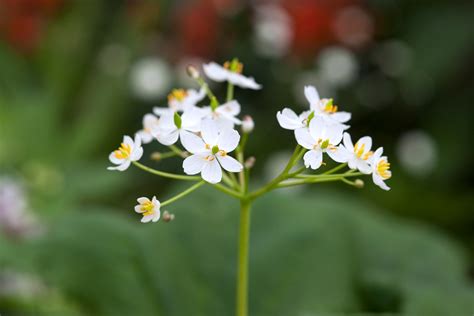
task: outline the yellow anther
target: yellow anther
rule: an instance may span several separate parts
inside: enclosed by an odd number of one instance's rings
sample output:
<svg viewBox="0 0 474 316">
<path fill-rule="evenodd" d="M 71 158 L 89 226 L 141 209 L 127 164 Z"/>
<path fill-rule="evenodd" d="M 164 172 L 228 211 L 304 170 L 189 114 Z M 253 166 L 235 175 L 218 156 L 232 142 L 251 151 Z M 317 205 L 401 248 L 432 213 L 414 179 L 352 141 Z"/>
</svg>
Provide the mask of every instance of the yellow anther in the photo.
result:
<svg viewBox="0 0 474 316">
<path fill-rule="evenodd" d="M 359 149 L 359 146 L 357 142 L 354 147 L 354 151 L 357 157 L 360 158 L 362 158 L 360 157 L 364 154 L 365 148 L 365 144 L 362 144 L 362 147 L 361 145 Z"/>
<path fill-rule="evenodd" d="M 333 105 L 333 99 L 328 99 L 330 100 L 325 99 L 327 100 L 324 106 L 323 111 L 329 113 L 334 113 L 338 111 L 338 107 L 337 105 Z"/>
<path fill-rule="evenodd" d="M 125 159 L 129 157 L 131 152 L 131 146 L 127 144 L 123 143 L 121 143 L 121 146 L 116 150 L 114 152 L 115 157 L 119 159 Z"/>
<path fill-rule="evenodd" d="M 233 72 L 241 74 L 243 70 L 243 64 L 239 62 L 230 61 L 226 61 L 223 65 L 224 68 L 229 70 Z"/>
<path fill-rule="evenodd" d="M 381 159 L 377 165 L 377 172 L 384 180 L 390 178 L 391 176 L 391 172 L 389 171 L 390 167 L 390 163 L 385 159 Z"/>
<path fill-rule="evenodd" d="M 171 93 L 168 96 L 168 102 L 170 102 L 174 100 L 181 101 L 183 101 L 186 96 L 187 98 L 188 92 L 183 89 L 173 89 Z"/>
<path fill-rule="evenodd" d="M 208 161 L 213 161 L 215 158 L 215 156 L 213 155 L 209 155 L 204 158 Z"/>
<path fill-rule="evenodd" d="M 155 213 L 154 210 L 154 206 L 152 202 L 153 201 L 148 201 L 144 203 L 143 203 L 141 207 L 142 212 L 143 211 L 142 215 L 144 216 L 153 215 Z"/>
<path fill-rule="evenodd" d="M 205 144 L 205 148 L 209 150 L 210 148 L 211 150 L 211 146 L 209 144 Z"/>
<path fill-rule="evenodd" d="M 218 154 L 222 157 L 224 157 L 228 154 L 223 150 L 219 150 Z"/>
</svg>

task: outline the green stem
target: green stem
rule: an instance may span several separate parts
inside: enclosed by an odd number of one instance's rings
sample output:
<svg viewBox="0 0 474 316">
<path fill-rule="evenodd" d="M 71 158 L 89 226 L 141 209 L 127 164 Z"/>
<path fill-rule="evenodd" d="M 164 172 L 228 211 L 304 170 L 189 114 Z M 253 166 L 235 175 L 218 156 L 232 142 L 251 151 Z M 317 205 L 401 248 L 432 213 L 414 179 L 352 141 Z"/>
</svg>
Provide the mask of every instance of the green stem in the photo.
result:
<svg viewBox="0 0 474 316">
<path fill-rule="evenodd" d="M 161 207 L 163 207 L 172 203 L 176 201 L 190 193 L 197 189 L 204 184 L 205 184 L 205 182 L 204 180 L 195 184 L 184 191 L 173 197 L 161 203 Z"/>
<path fill-rule="evenodd" d="M 342 163 L 344 164 L 341 164 L 332 169 L 327 171 L 321 174 L 326 175 L 331 174 L 342 169 L 346 166 L 347 166 L 347 163 Z"/>
<path fill-rule="evenodd" d="M 299 178 L 302 176 L 298 176 L 299 180 L 290 181 L 281 183 L 276 187 L 285 187 L 303 184 L 308 184 L 321 182 L 336 181 L 344 179 L 348 177 L 352 177 L 357 176 L 364 175 L 364 174 L 360 172 L 355 172 L 357 173 L 349 173 L 330 175 L 320 175 L 309 177 Z"/>
<path fill-rule="evenodd" d="M 233 99 L 234 91 L 234 85 L 232 83 L 228 82 L 227 91 L 227 96 L 226 98 L 227 102 L 231 101 Z"/>
<path fill-rule="evenodd" d="M 148 167 L 134 160 L 133 164 L 139 168 L 147 172 L 160 176 L 173 179 L 191 181 L 196 181 L 201 179 L 201 177 L 197 176 L 191 176 L 175 174 L 161 171 Z"/>
<path fill-rule="evenodd" d="M 186 156 L 186 152 L 181 150 L 182 149 L 180 149 L 175 145 L 170 145 L 169 147 L 173 153 L 174 152 L 177 155 L 182 156 L 180 157 L 185 158 Z"/>
<path fill-rule="evenodd" d="M 247 200 L 241 200 L 240 220 L 238 245 L 237 272 L 236 301 L 236 316 L 248 316 L 248 272 L 249 250 L 250 221 L 251 202 Z"/>
<path fill-rule="evenodd" d="M 219 184 L 214 184 L 213 187 L 220 191 L 238 199 L 242 199 L 242 195 L 240 193 L 226 187 L 226 186 Z"/>
<path fill-rule="evenodd" d="M 211 90 L 208 85 L 204 80 L 202 77 L 198 77 L 196 80 L 199 85 L 203 88 L 204 88 L 207 95 L 209 99 L 210 100 L 214 99 L 218 100 L 217 99 Z"/>
</svg>

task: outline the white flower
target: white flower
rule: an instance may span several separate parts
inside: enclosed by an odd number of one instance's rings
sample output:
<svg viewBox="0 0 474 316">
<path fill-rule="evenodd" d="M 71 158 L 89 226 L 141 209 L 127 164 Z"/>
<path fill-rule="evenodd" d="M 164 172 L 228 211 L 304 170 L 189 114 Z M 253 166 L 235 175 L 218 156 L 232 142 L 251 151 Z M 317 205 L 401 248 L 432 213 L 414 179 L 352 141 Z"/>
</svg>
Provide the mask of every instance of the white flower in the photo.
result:
<svg viewBox="0 0 474 316">
<path fill-rule="evenodd" d="M 306 111 L 299 115 L 299 116 L 292 110 L 288 108 L 285 108 L 281 111 L 277 112 L 277 119 L 281 127 L 285 129 L 291 130 L 295 130 L 301 128 L 307 127 L 307 120 L 310 114 L 310 111 Z"/>
<path fill-rule="evenodd" d="M 205 90 L 206 89 L 202 88 L 198 91 L 191 89 L 186 90 L 182 89 L 174 89 L 168 96 L 168 108 L 160 107 L 154 107 L 153 111 L 155 114 L 160 116 L 176 112 L 183 112 L 191 109 L 196 106 L 196 104 L 204 98 L 206 94 Z"/>
<path fill-rule="evenodd" d="M 360 138 L 354 146 L 350 136 L 348 133 L 344 133 L 343 138 L 343 145 L 338 146 L 337 150 L 334 156 L 334 160 L 341 163 L 348 163 L 349 169 L 357 169 L 362 172 L 366 174 L 372 173 L 372 169 L 369 163 L 373 153 L 371 150 L 372 145 L 372 141 L 371 137 L 367 136 Z"/>
<path fill-rule="evenodd" d="M 120 147 L 109 155 L 109 160 L 114 164 L 118 166 L 108 167 L 108 170 L 116 170 L 123 171 L 127 169 L 130 165 L 132 161 L 138 161 L 142 157 L 143 153 L 143 149 L 141 145 L 141 140 L 139 135 L 135 135 L 135 141 L 129 136 L 124 136 Z"/>
<path fill-rule="evenodd" d="M 139 204 L 135 206 L 135 212 L 139 213 L 143 216 L 141 220 L 142 223 L 147 223 L 151 221 L 153 222 L 157 222 L 160 218 L 161 213 L 160 210 L 160 202 L 155 198 L 157 197 L 153 196 L 152 200 L 149 199 L 145 197 L 141 197 L 136 200 Z"/>
<path fill-rule="evenodd" d="M 176 112 L 170 113 L 163 115 L 160 119 L 160 124 L 159 128 L 154 131 L 154 135 L 160 143 L 167 146 L 171 145 L 177 142 L 178 138 L 182 138 L 182 134 L 183 135 L 190 132 L 200 132 L 201 121 L 203 114 L 199 109 L 194 108 L 184 112 L 181 116 Z"/>
<path fill-rule="evenodd" d="M 339 125 L 329 124 L 320 117 L 316 117 L 310 121 L 309 128 L 302 128 L 295 130 L 295 136 L 298 144 L 309 150 L 304 156 L 304 161 L 306 168 L 310 167 L 313 169 L 317 169 L 321 166 L 323 158 L 323 153 L 326 152 L 330 157 L 334 159 L 333 157 L 336 151 L 336 147 L 342 139 L 343 127 Z"/>
<path fill-rule="evenodd" d="M 233 100 L 216 107 L 214 110 L 209 106 L 202 108 L 201 110 L 205 118 L 209 118 L 215 121 L 219 130 L 226 129 L 233 129 L 235 124 L 239 125 L 243 122 L 236 117 L 240 112 L 241 108 L 240 104 L 235 100 Z"/>
<path fill-rule="evenodd" d="M 328 123 L 341 124 L 343 125 L 346 130 L 349 126 L 342 124 L 344 123 L 349 121 L 351 117 L 351 113 L 347 112 L 338 112 L 338 107 L 335 105 L 333 105 L 333 99 L 320 99 L 318 92 L 314 86 L 305 86 L 304 91 L 305 96 L 308 101 L 310 105 L 310 110 L 314 112 L 316 116 L 320 116 L 324 118 Z"/>
<path fill-rule="evenodd" d="M 204 71 L 207 76 L 211 79 L 215 81 L 220 82 L 227 81 L 233 84 L 242 88 L 254 89 L 255 90 L 261 89 L 261 85 L 255 82 L 254 78 L 250 77 L 246 77 L 241 74 L 243 69 L 243 65 L 236 58 L 230 62 L 229 61 L 225 62 L 223 66 L 221 66 L 215 62 L 211 62 L 203 66 Z"/>
<path fill-rule="evenodd" d="M 242 124 L 242 131 L 245 133 L 251 133 L 253 130 L 255 126 L 254 122 L 251 116 L 247 115 L 243 117 Z"/>
<path fill-rule="evenodd" d="M 382 156 L 383 148 L 378 148 L 374 153 L 370 160 L 370 164 L 372 168 L 372 174 L 373 182 L 378 186 L 387 191 L 391 189 L 386 185 L 384 181 L 390 178 L 392 174 L 390 170 L 390 165 L 386 156 Z"/>
<path fill-rule="evenodd" d="M 211 183 L 217 183 L 221 181 L 222 177 L 222 168 L 230 172 L 240 172 L 243 168 L 240 162 L 228 155 L 228 153 L 234 150 L 237 146 L 240 139 L 240 135 L 236 130 L 230 129 L 224 129 L 219 131 L 216 123 L 208 118 L 202 122 L 201 138 L 194 134 L 188 133 L 184 135 L 181 140 L 185 149 L 192 154 L 183 161 L 184 172 L 189 175 L 194 175 L 200 173 L 204 180 Z"/>
<path fill-rule="evenodd" d="M 137 133 L 144 144 L 150 143 L 153 139 L 153 131 L 157 129 L 159 125 L 159 119 L 155 116 L 152 114 L 146 114 L 143 118 L 143 129 L 137 132 Z"/>
</svg>

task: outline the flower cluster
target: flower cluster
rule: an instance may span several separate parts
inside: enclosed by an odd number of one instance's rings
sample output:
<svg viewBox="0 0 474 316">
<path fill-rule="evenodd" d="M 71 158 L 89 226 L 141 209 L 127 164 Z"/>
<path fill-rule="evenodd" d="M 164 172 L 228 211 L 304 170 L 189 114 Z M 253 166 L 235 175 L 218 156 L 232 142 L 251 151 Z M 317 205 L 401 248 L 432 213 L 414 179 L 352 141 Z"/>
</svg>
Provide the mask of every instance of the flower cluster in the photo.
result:
<svg viewBox="0 0 474 316">
<path fill-rule="evenodd" d="M 208 78 L 218 82 L 226 81 L 228 85 L 226 102 L 220 103 L 196 68 L 189 66 L 188 73 L 200 86 L 200 90 L 188 89 L 175 89 L 168 95 L 168 107 L 155 107 L 152 113 L 146 114 L 143 119 L 143 128 L 135 134 L 135 139 L 125 135 L 119 148 L 110 154 L 109 159 L 114 165 L 110 170 L 125 171 L 131 164 L 156 175 L 180 180 L 199 181 L 198 183 L 174 197 L 161 203 L 155 198 L 139 198 L 135 211 L 143 215 L 142 222 L 157 222 L 160 218 L 160 207 L 167 205 L 207 183 L 219 190 L 243 201 L 252 200 L 269 191 L 277 188 L 315 182 L 340 180 L 357 187 L 361 186 L 362 180 L 350 181 L 346 178 L 372 173 L 373 182 L 386 191 L 390 188 L 383 182 L 391 176 L 390 165 L 383 153 L 382 147 L 372 152 L 372 139 L 366 135 L 353 144 L 351 136 L 346 132 L 349 128 L 350 113 L 341 111 L 332 99 L 321 99 L 315 87 L 305 86 L 304 93 L 309 103 L 309 109 L 298 115 L 293 110 L 286 108 L 277 113 L 277 120 L 284 129 L 293 130 L 298 144 L 292 157 L 282 173 L 259 190 L 248 192 L 249 171 L 255 160 L 252 156 L 245 162 L 244 149 L 248 135 L 254 128 L 254 123 L 251 117 L 247 115 L 240 119 L 241 105 L 233 98 L 234 86 L 257 90 L 261 87 L 255 80 L 242 74 L 243 66 L 236 58 L 222 65 L 212 62 L 203 66 L 204 72 Z M 172 157 L 182 157 L 183 175 L 156 170 L 138 163 L 143 154 L 142 143 L 147 144 L 154 140 L 169 148 L 171 152 L 152 155 L 157 159 Z M 305 167 L 315 170 L 324 165 L 323 158 L 325 153 L 333 160 L 342 164 L 335 169 L 320 175 L 304 174 L 304 167 L 292 172 L 298 161 L 303 157 Z M 332 173 L 347 165 L 350 169 L 347 173 L 337 174 Z M 167 218 L 174 217 L 168 213 Z M 233 174 L 238 172 L 238 178 Z M 231 156 L 235 152 L 235 157 Z"/>
<path fill-rule="evenodd" d="M 298 115 L 291 109 L 285 108 L 277 113 L 277 119 L 281 127 L 290 130 L 294 130 L 295 137 L 298 144 L 308 150 L 303 157 L 305 166 L 314 170 L 319 168 L 323 163 L 323 154 L 325 153 L 333 160 L 340 163 L 347 163 L 351 170 L 357 170 L 365 174 L 372 174 L 374 183 L 384 190 L 391 189 L 383 182 L 391 177 L 390 165 L 388 162 L 387 157 L 383 156 L 383 148 L 381 147 L 372 152 L 372 138 L 368 136 L 361 137 L 354 145 L 349 133 L 345 132 L 350 126 L 346 124 L 351 118 L 351 114 L 347 112 L 338 111 L 338 106 L 333 104 L 333 99 L 320 98 L 318 92 L 314 86 L 306 86 L 304 90 L 305 96 L 309 104 L 310 109 Z"/>
</svg>

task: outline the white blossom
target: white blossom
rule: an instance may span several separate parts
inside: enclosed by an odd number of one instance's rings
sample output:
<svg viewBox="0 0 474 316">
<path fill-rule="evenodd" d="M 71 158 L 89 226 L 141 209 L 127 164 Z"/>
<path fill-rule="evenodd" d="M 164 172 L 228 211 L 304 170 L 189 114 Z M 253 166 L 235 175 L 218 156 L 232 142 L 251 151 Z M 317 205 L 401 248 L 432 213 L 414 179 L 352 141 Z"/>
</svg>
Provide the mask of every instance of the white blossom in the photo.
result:
<svg viewBox="0 0 474 316">
<path fill-rule="evenodd" d="M 204 71 L 207 76 L 208 77 L 213 80 L 219 82 L 227 81 L 233 84 L 242 88 L 254 89 L 255 90 L 261 89 L 261 85 L 255 82 L 254 78 L 245 76 L 241 74 L 243 69 L 243 64 L 234 59 L 235 60 L 226 62 L 222 66 L 214 62 L 211 62 L 203 66 Z"/>
<path fill-rule="evenodd" d="M 143 129 L 137 132 L 137 135 L 139 135 L 141 140 L 144 144 L 150 143 L 153 139 L 154 137 L 153 135 L 153 131 L 157 129 L 159 126 L 159 120 L 155 115 L 151 114 L 146 114 L 143 118 Z"/>
<path fill-rule="evenodd" d="M 154 107 L 153 111 L 156 115 L 160 116 L 176 112 L 183 112 L 191 109 L 196 106 L 199 101 L 203 100 L 206 94 L 205 90 L 206 89 L 202 88 L 198 91 L 191 89 L 186 90 L 182 89 L 174 89 L 168 96 L 168 107 Z"/>
<path fill-rule="evenodd" d="M 326 153 L 335 160 L 333 156 L 334 156 L 337 150 L 336 147 L 342 139 L 343 132 L 343 128 L 341 125 L 329 124 L 320 117 L 315 117 L 310 123 L 308 128 L 302 128 L 295 130 L 295 136 L 298 143 L 303 147 L 309 150 L 304 156 L 304 163 L 307 168 L 318 169 L 321 165 L 323 161 L 323 153 Z"/>
<path fill-rule="evenodd" d="M 334 157 L 337 162 L 344 163 L 348 163 L 349 169 L 357 169 L 365 174 L 369 174 L 373 171 L 369 163 L 370 159 L 374 153 L 371 151 L 372 143 L 372 137 L 366 136 L 361 138 L 353 145 L 350 135 L 348 133 L 344 133 L 343 138 L 343 144 L 339 145 L 335 154 Z"/>
<path fill-rule="evenodd" d="M 392 174 L 390 170 L 390 165 L 386 156 L 382 156 L 383 152 L 383 147 L 379 147 L 374 153 L 370 160 L 370 164 L 372 168 L 372 174 L 373 182 L 382 189 L 387 191 L 391 188 L 387 186 L 384 181 L 390 178 Z"/>
<path fill-rule="evenodd" d="M 151 201 L 149 198 L 143 197 L 138 198 L 137 201 L 139 204 L 134 207 L 135 211 L 143 216 L 141 220 L 142 223 L 147 223 L 151 221 L 153 222 L 157 222 L 160 218 L 161 213 L 160 210 L 160 203 L 156 198 L 154 195 Z"/>
<path fill-rule="evenodd" d="M 235 125 L 240 125 L 242 122 L 237 117 L 241 110 L 240 104 L 235 99 L 218 106 L 213 110 L 211 106 L 203 107 L 201 110 L 205 118 L 209 118 L 215 121 L 219 130 L 224 129 L 233 129 Z"/>
<path fill-rule="evenodd" d="M 200 130 L 203 113 L 199 110 L 194 108 L 187 111 L 180 115 L 176 112 L 168 113 L 164 115 L 160 118 L 160 124 L 159 128 L 154 131 L 154 135 L 161 144 L 168 146 L 173 144 L 177 142 L 179 138 L 182 138 L 182 135 L 192 132 L 199 132 Z"/>
<path fill-rule="evenodd" d="M 130 165 L 132 161 L 138 161 L 142 157 L 143 153 L 143 149 L 141 145 L 141 140 L 139 135 L 135 135 L 135 141 L 129 136 L 124 136 L 120 147 L 109 155 L 109 159 L 115 166 L 108 167 L 108 170 L 116 170 L 123 171 L 127 169 Z"/>
<path fill-rule="evenodd" d="M 305 86 L 304 91 L 305 96 L 310 105 L 310 110 L 314 112 L 315 116 L 319 116 L 324 118 L 328 123 L 337 124 L 342 124 L 346 130 L 349 126 L 342 123 L 348 122 L 351 118 L 351 113 L 348 112 L 338 111 L 338 106 L 334 105 L 332 99 L 320 99 L 318 92 L 314 86 Z"/>
<path fill-rule="evenodd" d="M 189 175 L 201 174 L 202 178 L 209 183 L 217 183 L 221 181 L 222 177 L 222 168 L 230 172 L 240 172 L 243 168 L 240 162 L 227 154 L 233 151 L 238 145 L 240 139 L 240 135 L 236 130 L 230 129 L 219 130 L 217 124 L 213 120 L 205 119 L 202 123 L 201 134 L 202 138 L 194 134 L 190 133 L 184 134 L 181 140 L 185 149 L 192 154 L 183 161 L 183 168 L 185 173 Z"/>
</svg>

